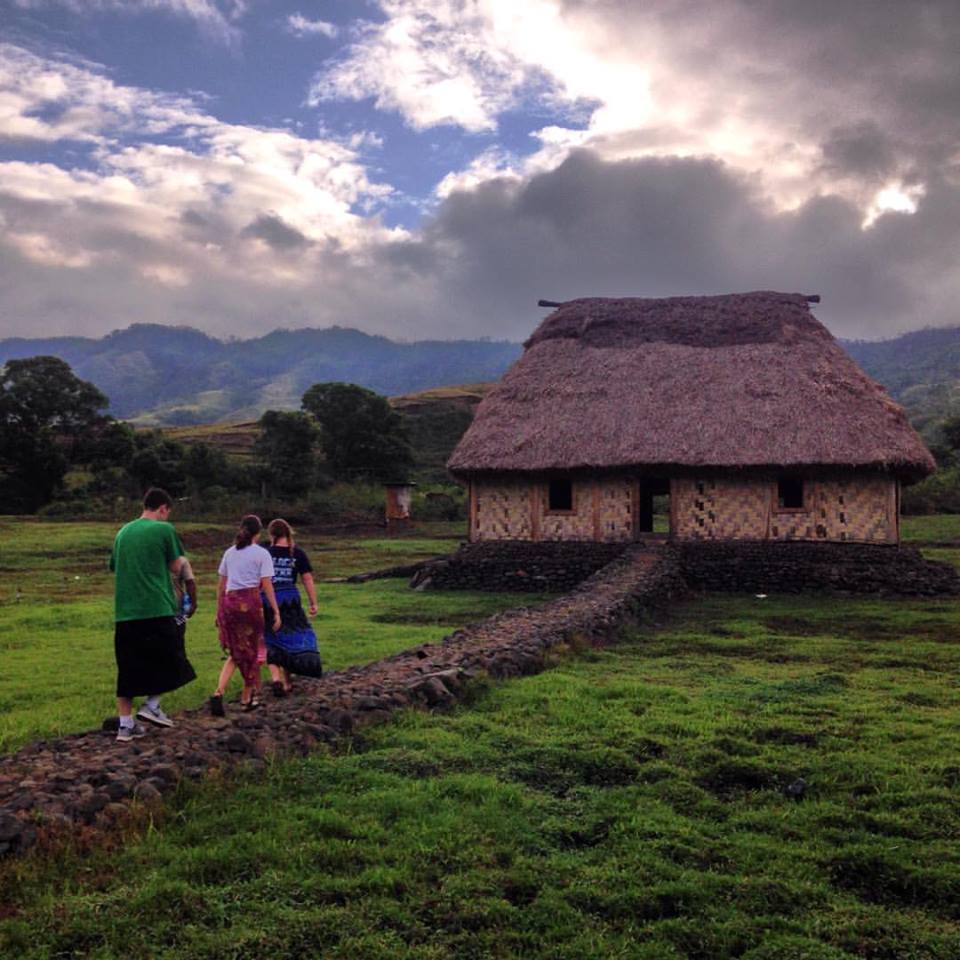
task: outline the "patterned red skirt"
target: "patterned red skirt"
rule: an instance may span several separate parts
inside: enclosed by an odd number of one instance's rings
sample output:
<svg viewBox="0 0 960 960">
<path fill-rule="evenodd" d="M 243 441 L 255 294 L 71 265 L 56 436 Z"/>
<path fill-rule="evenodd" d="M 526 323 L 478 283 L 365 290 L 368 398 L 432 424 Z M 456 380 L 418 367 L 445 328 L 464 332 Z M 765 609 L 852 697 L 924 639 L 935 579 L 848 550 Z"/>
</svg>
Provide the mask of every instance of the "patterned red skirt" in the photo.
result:
<svg viewBox="0 0 960 960">
<path fill-rule="evenodd" d="M 229 653 L 241 674 L 246 686 L 260 686 L 260 666 L 265 661 L 264 624 L 263 609 L 258 586 L 226 592 L 221 599 L 218 615 L 220 644 Z"/>
</svg>

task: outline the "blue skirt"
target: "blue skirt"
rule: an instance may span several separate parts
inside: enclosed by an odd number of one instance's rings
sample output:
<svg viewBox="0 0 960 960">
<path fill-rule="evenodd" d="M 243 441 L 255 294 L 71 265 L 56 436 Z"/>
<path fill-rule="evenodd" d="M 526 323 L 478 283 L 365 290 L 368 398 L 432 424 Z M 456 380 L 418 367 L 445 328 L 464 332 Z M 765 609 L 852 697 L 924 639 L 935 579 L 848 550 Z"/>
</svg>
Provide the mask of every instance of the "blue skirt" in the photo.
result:
<svg viewBox="0 0 960 960">
<path fill-rule="evenodd" d="M 276 633 L 272 629 L 273 615 L 265 597 L 263 598 L 266 627 L 264 637 L 267 648 L 267 662 L 303 676 L 321 677 L 322 669 L 316 635 L 303 609 L 299 592 L 296 587 L 286 587 L 274 590 L 282 622 L 280 628 Z"/>
</svg>

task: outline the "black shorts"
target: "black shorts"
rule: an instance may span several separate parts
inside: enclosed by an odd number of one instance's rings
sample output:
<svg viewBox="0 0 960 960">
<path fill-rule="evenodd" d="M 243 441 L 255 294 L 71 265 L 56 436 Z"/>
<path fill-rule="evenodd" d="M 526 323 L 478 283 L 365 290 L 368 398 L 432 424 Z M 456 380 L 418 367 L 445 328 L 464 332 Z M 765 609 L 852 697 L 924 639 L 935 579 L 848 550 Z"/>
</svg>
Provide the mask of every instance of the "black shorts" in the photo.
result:
<svg viewBox="0 0 960 960">
<path fill-rule="evenodd" d="M 196 673 L 186 657 L 183 635 L 173 616 L 117 622 L 115 626 L 115 654 L 118 671 L 117 684 L 117 696 L 127 698 L 145 695 L 156 695 L 175 690 L 196 678 Z"/>
</svg>

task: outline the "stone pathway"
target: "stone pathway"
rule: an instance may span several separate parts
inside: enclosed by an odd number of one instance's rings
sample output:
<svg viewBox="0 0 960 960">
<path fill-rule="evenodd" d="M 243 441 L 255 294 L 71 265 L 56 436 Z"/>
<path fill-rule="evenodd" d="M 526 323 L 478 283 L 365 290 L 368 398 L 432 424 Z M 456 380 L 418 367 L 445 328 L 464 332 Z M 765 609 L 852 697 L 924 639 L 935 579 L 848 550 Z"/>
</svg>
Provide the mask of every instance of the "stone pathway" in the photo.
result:
<svg viewBox="0 0 960 960">
<path fill-rule="evenodd" d="M 539 672 L 550 649 L 562 644 L 600 644 L 615 639 L 618 630 L 651 607 L 667 602 L 685 590 L 676 557 L 670 551 L 637 545 L 564 596 L 540 607 L 511 610 L 457 631 L 434 644 L 424 645 L 370 664 L 329 674 L 320 680 L 297 679 L 294 696 L 277 700 L 269 697 L 261 710 L 244 714 L 236 704 L 227 704 L 227 718 L 213 718 L 204 708 L 179 714 L 174 729 L 151 729 L 146 737 L 127 745 L 115 743 L 114 734 L 95 731 L 34 743 L 0 760 L 0 855 L 29 849 L 42 829 L 71 829 L 75 823 L 104 829 L 126 813 L 130 802 L 156 803 L 183 779 L 200 779 L 213 769 L 241 764 L 259 770 L 274 756 L 305 755 L 318 745 L 350 734 L 358 728 L 388 719 L 394 710 L 411 706 L 442 707 L 458 701 L 470 680 L 481 675 L 502 678 Z"/>
</svg>

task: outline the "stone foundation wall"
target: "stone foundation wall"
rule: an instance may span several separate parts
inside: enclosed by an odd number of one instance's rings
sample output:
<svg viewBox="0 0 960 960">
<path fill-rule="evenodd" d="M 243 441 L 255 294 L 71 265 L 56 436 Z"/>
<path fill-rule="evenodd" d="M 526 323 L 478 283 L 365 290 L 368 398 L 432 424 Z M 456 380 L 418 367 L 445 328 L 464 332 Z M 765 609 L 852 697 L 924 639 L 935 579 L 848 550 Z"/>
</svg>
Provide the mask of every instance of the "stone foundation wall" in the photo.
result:
<svg viewBox="0 0 960 960">
<path fill-rule="evenodd" d="M 567 592 L 622 555 L 629 545 L 582 542 L 539 542 L 511 540 L 466 544 L 449 557 L 424 565 L 411 582 L 412 586 L 422 589 L 473 590 L 504 592 Z"/>
<path fill-rule="evenodd" d="M 671 484 L 674 537 L 681 540 L 801 540 L 896 543 L 898 536 L 896 481 L 885 477 L 852 477 L 844 479 L 805 480 L 803 509 L 778 510 L 776 482 L 759 478 L 675 479 Z"/>
<path fill-rule="evenodd" d="M 691 587 L 705 590 L 758 593 L 795 593 L 823 591 L 833 593 L 902 596 L 960 595 L 960 574 L 949 564 L 926 560 L 916 548 L 875 544 L 788 542 L 690 542 L 672 544 L 669 548 L 678 558 L 683 576 Z"/>
</svg>

